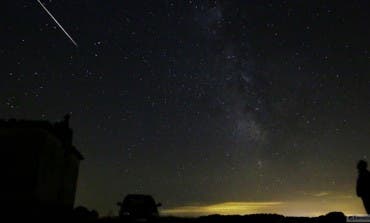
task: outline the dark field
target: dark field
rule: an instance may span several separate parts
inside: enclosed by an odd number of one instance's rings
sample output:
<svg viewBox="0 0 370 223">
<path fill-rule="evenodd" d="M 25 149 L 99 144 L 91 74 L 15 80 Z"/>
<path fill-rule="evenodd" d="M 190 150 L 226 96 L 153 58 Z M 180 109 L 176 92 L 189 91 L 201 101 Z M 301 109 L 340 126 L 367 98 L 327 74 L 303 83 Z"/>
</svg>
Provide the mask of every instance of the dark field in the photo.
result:
<svg viewBox="0 0 370 223">
<path fill-rule="evenodd" d="M 323 216 L 308 218 L 310 217 L 286 217 L 281 215 L 271 214 L 262 214 L 246 215 L 242 216 L 238 215 L 228 216 L 214 215 L 195 218 L 166 217 L 159 218 L 156 222 L 161 223 L 339 223 L 346 222 L 346 217 L 343 213 L 337 212 L 333 212 Z M 117 218 L 103 218 L 97 221 L 103 223 L 116 222 L 124 222 Z"/>
</svg>

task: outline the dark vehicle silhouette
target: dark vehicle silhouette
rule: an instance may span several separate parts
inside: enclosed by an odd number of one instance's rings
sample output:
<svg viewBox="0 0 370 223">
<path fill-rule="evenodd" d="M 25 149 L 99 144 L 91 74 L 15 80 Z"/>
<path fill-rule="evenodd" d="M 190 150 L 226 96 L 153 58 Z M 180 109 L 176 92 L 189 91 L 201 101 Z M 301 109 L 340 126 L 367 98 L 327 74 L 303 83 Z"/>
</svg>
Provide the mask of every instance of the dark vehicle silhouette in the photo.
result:
<svg viewBox="0 0 370 223">
<path fill-rule="evenodd" d="M 124 198 L 123 202 L 118 202 L 117 205 L 120 206 L 119 216 L 122 220 L 136 222 L 154 222 L 158 219 L 159 215 L 157 207 L 161 206 L 161 203 L 155 203 L 155 202 L 152 196 L 148 195 L 133 194 L 129 194 Z"/>
</svg>

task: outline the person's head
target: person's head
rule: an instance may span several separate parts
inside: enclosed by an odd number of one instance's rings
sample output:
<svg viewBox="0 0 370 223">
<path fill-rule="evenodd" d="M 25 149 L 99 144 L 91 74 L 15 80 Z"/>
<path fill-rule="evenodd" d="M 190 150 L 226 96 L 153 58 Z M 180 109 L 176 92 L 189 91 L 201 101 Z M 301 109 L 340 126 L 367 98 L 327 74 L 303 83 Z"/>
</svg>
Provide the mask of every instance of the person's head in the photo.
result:
<svg viewBox="0 0 370 223">
<path fill-rule="evenodd" d="M 357 169 L 360 171 L 366 170 L 367 169 L 367 165 L 368 165 L 366 161 L 364 160 L 360 160 L 357 165 Z"/>
</svg>

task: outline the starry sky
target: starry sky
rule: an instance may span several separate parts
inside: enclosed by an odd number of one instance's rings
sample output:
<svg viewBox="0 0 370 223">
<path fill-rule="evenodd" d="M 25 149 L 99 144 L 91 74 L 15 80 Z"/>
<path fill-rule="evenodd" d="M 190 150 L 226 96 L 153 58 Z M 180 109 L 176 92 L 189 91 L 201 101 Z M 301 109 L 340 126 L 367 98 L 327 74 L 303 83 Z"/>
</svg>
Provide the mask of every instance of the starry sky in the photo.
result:
<svg viewBox="0 0 370 223">
<path fill-rule="evenodd" d="M 77 43 L 78 47 L 73 44 L 35 0 L 7 0 L 2 3 L 1 35 L 0 118 L 61 120 L 64 114 L 71 113 L 71 125 L 74 130 L 74 143 L 86 158 L 81 164 L 76 200 L 76 204 L 96 209 L 103 215 L 117 214 L 116 202 L 129 193 L 151 194 L 163 204 L 162 213 L 176 215 L 275 213 L 291 215 L 316 215 L 334 211 L 347 213 L 364 213 L 361 200 L 355 196 L 356 161 L 370 157 L 370 18 L 368 1 L 250 1 L 150 0 L 146 1 L 42 0 L 45 5 Z"/>
</svg>

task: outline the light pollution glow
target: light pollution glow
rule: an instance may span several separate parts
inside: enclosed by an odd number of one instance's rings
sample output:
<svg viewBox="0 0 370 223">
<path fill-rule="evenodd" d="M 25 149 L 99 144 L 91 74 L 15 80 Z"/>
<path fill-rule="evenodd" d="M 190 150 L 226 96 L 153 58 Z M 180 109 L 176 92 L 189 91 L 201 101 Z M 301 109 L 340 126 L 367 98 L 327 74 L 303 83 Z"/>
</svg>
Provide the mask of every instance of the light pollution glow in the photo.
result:
<svg viewBox="0 0 370 223">
<path fill-rule="evenodd" d="M 161 210 L 161 215 L 171 216 L 194 217 L 214 214 L 227 215 L 239 215 L 265 213 L 272 213 L 281 214 L 287 216 L 308 216 L 308 217 L 324 215 L 330 212 L 339 211 L 347 215 L 361 215 L 365 214 L 361 200 L 356 197 L 343 195 L 334 197 L 328 197 L 322 192 L 321 196 L 313 195 L 313 198 L 307 198 L 306 200 L 294 201 L 279 201 L 257 202 L 228 202 L 206 205 L 191 205 Z"/>
</svg>

